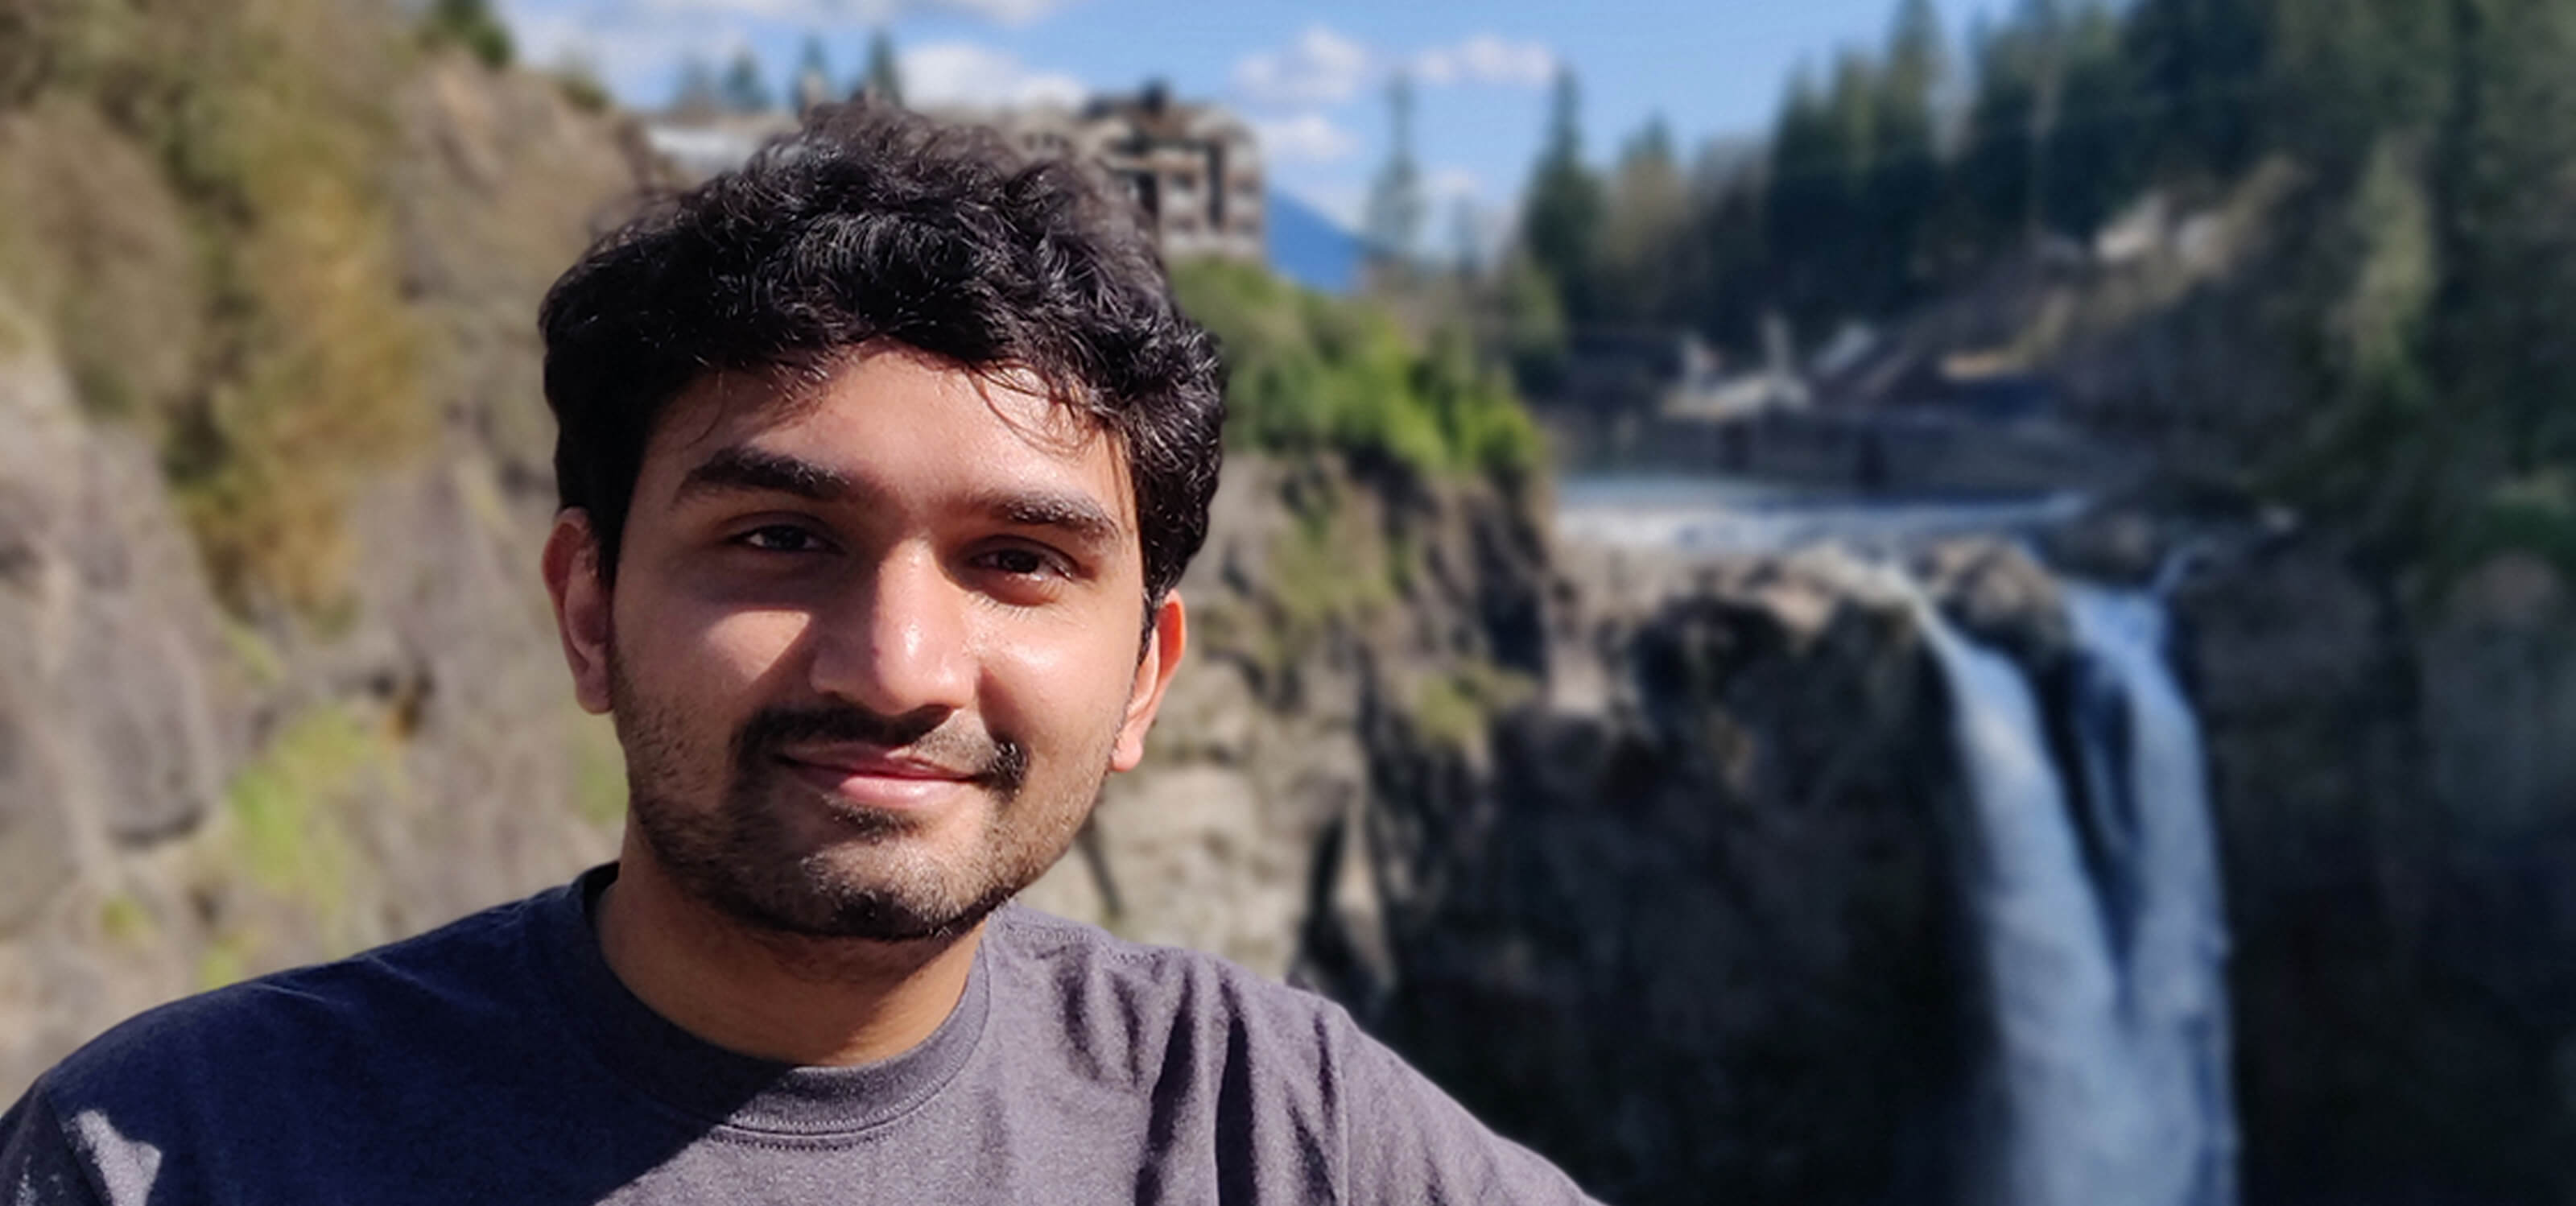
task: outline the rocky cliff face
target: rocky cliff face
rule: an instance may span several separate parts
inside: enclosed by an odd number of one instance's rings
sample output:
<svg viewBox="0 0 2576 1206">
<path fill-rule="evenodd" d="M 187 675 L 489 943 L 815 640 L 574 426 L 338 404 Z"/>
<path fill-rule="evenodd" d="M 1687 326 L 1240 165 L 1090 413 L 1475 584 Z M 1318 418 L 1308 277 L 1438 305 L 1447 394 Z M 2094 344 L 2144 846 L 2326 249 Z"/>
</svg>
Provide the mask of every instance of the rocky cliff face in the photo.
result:
<svg viewBox="0 0 2576 1206">
<path fill-rule="evenodd" d="M 2564 887 L 2576 846 L 2576 785 L 2560 741 L 2576 672 L 2576 624 L 2554 572 L 2516 556 L 2475 571 L 2449 597 L 2409 606 L 2328 540 L 2288 539 L 2256 545 L 2185 586 L 2176 602 L 2189 633 L 2182 659 L 2207 723 L 2231 928 L 2248 1202 L 2564 1201 L 2571 1182 L 2562 1153 L 2576 1132 L 2576 1096 L 2568 1076 L 2576 1046 L 2576 904 Z"/>
<path fill-rule="evenodd" d="M 174 514 L 159 466 L 139 435 L 86 417 L 41 325 L 13 311 L 0 347 L 0 551 L 0 1014 L 12 1039 L 0 1047 L 0 1087 L 13 1094 L 47 1064 L 115 1019 L 191 990 L 408 934 L 562 877 L 609 852 L 622 795 L 613 739 L 571 705 L 561 681 L 533 565 L 551 498 L 532 306 L 545 284 L 585 243 L 596 213 L 636 183 L 610 123 L 571 111 L 546 83 L 447 62 L 401 81 L 400 229 L 407 291 L 435 348 L 427 358 L 439 416 L 434 443 L 355 493 L 345 519 L 353 553 L 350 597 L 329 616 L 239 618 L 214 602 L 198 551 Z"/>
</svg>

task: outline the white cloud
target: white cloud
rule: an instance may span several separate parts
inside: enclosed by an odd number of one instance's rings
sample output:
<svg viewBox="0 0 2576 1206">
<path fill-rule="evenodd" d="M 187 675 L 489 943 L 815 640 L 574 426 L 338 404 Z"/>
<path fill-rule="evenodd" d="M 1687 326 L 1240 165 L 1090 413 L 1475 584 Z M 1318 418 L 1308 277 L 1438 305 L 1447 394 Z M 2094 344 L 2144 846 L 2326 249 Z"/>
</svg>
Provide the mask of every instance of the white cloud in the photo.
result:
<svg viewBox="0 0 2576 1206">
<path fill-rule="evenodd" d="M 1275 162 L 1325 163 L 1344 158 L 1357 149 L 1359 139 L 1319 112 L 1307 112 L 1293 117 L 1252 122 L 1264 156 Z"/>
<path fill-rule="evenodd" d="M 1482 180 L 1474 173 L 1463 168 L 1443 167 L 1431 171 L 1424 177 L 1424 195 L 1441 211 L 1445 211 L 1459 200 L 1477 201 L 1483 196 Z"/>
<path fill-rule="evenodd" d="M 577 61 L 602 79 L 630 90 L 628 95 L 647 105 L 661 103 L 679 66 L 692 55 L 711 62 L 722 62 L 750 44 L 738 30 L 693 23 L 601 19 L 523 4 L 511 15 L 510 24 L 521 58 L 548 67 Z"/>
<path fill-rule="evenodd" d="M 1080 104 L 1090 93 L 1080 79 L 1066 73 L 1032 70 L 1009 52 L 971 42 L 943 42 L 900 51 L 900 70 L 906 102 L 929 106 L 992 107 L 1048 104 L 1070 107 Z"/>
<path fill-rule="evenodd" d="M 1555 54 L 1539 42 L 1514 42 L 1490 33 L 1476 35 L 1453 45 L 1424 50 L 1415 56 L 1411 65 L 1416 76 L 1428 84 L 1481 83 L 1528 87 L 1541 87 L 1552 81 L 1558 66 Z"/>
<path fill-rule="evenodd" d="M 1286 106 L 1342 103 L 1354 97 L 1367 84 L 1373 59 L 1366 47 L 1321 25 L 1310 26 L 1292 45 L 1283 50 L 1255 52 L 1237 61 L 1233 79 L 1238 90 L 1255 103 Z"/>
</svg>

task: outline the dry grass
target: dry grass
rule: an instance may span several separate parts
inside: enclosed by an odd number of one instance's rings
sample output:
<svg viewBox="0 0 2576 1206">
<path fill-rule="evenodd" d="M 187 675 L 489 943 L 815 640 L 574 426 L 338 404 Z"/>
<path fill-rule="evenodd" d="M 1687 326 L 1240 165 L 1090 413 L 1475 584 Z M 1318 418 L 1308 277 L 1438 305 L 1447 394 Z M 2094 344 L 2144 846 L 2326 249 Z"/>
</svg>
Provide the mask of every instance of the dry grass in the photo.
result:
<svg viewBox="0 0 2576 1206">
<path fill-rule="evenodd" d="M 95 413 L 137 423 L 156 439 L 220 591 L 237 607 L 273 602 L 316 613 L 341 600 L 347 555 L 340 520 L 352 484 L 428 436 L 418 323 L 403 301 L 384 157 L 400 144 L 383 88 L 407 68 L 403 40 L 384 14 L 338 0 L 43 0 L 5 72 L 26 94 L 0 126 L 0 286 L 31 300 Z"/>
</svg>

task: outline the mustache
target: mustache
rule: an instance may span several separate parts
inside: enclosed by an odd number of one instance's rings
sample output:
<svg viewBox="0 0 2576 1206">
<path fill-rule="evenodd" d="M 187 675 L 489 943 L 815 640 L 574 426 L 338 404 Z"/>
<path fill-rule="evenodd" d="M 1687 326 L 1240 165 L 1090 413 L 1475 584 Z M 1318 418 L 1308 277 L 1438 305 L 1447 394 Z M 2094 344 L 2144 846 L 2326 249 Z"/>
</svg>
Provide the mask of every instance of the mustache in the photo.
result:
<svg viewBox="0 0 2576 1206">
<path fill-rule="evenodd" d="M 1025 746 L 1003 735 L 991 734 L 943 709 L 927 709 L 890 717 L 847 703 L 800 707 L 769 707 L 754 713 L 737 732 L 734 743 L 736 768 L 748 773 L 781 755 L 788 747 L 806 743 L 851 743 L 904 751 L 938 765 L 966 770 L 977 780 L 1007 797 L 1025 780 L 1029 763 Z"/>
</svg>

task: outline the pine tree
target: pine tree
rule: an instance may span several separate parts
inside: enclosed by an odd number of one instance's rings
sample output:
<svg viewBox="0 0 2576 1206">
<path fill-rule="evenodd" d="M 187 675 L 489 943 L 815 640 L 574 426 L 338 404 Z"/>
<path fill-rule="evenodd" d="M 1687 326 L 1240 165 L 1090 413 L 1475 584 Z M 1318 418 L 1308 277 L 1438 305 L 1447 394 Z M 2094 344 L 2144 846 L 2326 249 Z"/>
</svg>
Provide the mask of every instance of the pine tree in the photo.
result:
<svg viewBox="0 0 2576 1206">
<path fill-rule="evenodd" d="M 675 115 L 687 119 L 702 119 L 719 111 L 723 105 L 717 74 L 713 66 L 703 57 L 693 53 L 683 58 L 669 110 Z"/>
<path fill-rule="evenodd" d="M 1660 115 L 1651 118 L 1623 147 L 1607 189 L 1598 266 L 1599 299 L 1608 316 L 1623 323 L 1642 324 L 1670 322 L 1683 294 L 1690 257 L 1685 230 L 1689 215 L 1689 198 L 1677 164 L 1670 129 Z"/>
<path fill-rule="evenodd" d="M 834 98 L 835 88 L 825 47 L 821 38 L 809 32 L 803 40 L 796 73 L 790 84 L 795 104 L 801 108 L 814 103 L 828 102 Z"/>
<path fill-rule="evenodd" d="M 1931 0 L 1904 0 L 1890 31 L 1883 64 L 1877 74 L 1871 158 L 1861 206 L 1871 227 L 1881 233 L 1883 256 L 1874 284 L 1885 306 L 1910 301 L 1926 286 L 1935 256 L 1929 246 L 1934 215 L 1941 198 L 1942 174 L 1936 130 L 1936 105 L 1947 76 L 1947 57 L 1939 18 Z"/>
<path fill-rule="evenodd" d="M 1583 162 L 1579 124 L 1579 88 L 1570 68 L 1560 68 L 1552 92 L 1549 123 L 1524 206 L 1521 241 L 1532 265 L 1554 286 L 1568 319 L 1580 323 L 1596 314 L 1591 279 L 1603 206 L 1600 185 Z"/>
<path fill-rule="evenodd" d="M 2082 239 L 2089 236 L 2143 185 L 2144 157 L 2135 122 L 2146 109 L 2133 82 L 2132 67 L 2122 54 L 2118 17 L 2106 4 L 2091 0 L 2071 17 L 2064 40 L 2055 119 L 2047 140 L 2045 191 L 2038 199 L 2042 220 L 2050 228 Z"/>
<path fill-rule="evenodd" d="M 2568 315 L 2576 312 L 2576 130 L 2576 3 L 2569 0 L 2450 0 L 2455 32 L 2454 97 L 2436 177 L 2442 204 L 2441 258 L 2447 275 L 2437 307 L 2436 359 L 2458 394 L 2445 421 L 2475 424 L 2494 441 L 2482 458 L 2491 473 L 2526 474 L 2576 457 L 2576 343 L 2568 337 Z"/>
<path fill-rule="evenodd" d="M 2023 239 L 2035 227 L 2034 193 L 2047 71 L 2046 53 L 2033 33 L 2018 22 L 1980 29 L 1975 39 L 1977 87 L 1969 109 L 1956 186 L 1970 220 L 1969 243 L 1977 252 L 1988 253 Z"/>
<path fill-rule="evenodd" d="M 2151 133 L 2158 170 L 2168 174 L 2193 172 L 2223 179 L 2250 164 L 2261 146 L 2260 116 L 2279 82 L 2271 56 L 2276 0 L 2139 0 L 2126 22 L 2126 55 L 2157 117 Z M 2342 16 L 2349 0 L 2314 6 Z M 2297 9 L 2298 0 L 2278 6 Z"/>
<path fill-rule="evenodd" d="M 754 52 L 747 47 L 737 52 L 726 68 L 718 86 L 723 105 L 733 111 L 743 113 L 763 112 L 775 106 L 775 99 L 763 75 L 759 60 Z"/>
<path fill-rule="evenodd" d="M 888 31 L 882 25 L 872 32 L 867 51 L 867 62 L 860 89 L 872 99 L 886 104 L 901 106 L 905 101 L 895 47 Z"/>
<path fill-rule="evenodd" d="M 1399 71 L 1389 83 L 1387 93 L 1390 118 L 1390 145 L 1388 157 L 1373 183 L 1363 223 L 1370 256 L 1386 267 L 1401 266 L 1417 259 L 1425 207 L 1418 167 L 1412 145 L 1413 94 L 1409 78 Z"/>
</svg>

